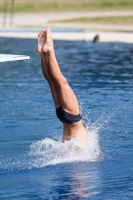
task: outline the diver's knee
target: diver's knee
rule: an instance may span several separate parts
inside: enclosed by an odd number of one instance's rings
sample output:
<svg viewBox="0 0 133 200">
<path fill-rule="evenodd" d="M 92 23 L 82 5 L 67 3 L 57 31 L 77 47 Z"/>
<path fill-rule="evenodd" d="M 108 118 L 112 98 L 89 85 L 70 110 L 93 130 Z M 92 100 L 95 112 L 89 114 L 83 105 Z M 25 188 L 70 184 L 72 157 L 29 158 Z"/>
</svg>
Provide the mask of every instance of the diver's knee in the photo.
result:
<svg viewBox="0 0 133 200">
<path fill-rule="evenodd" d="M 66 78 L 63 76 L 58 80 L 57 84 L 60 88 L 64 87 L 68 87 L 68 83 Z"/>
</svg>

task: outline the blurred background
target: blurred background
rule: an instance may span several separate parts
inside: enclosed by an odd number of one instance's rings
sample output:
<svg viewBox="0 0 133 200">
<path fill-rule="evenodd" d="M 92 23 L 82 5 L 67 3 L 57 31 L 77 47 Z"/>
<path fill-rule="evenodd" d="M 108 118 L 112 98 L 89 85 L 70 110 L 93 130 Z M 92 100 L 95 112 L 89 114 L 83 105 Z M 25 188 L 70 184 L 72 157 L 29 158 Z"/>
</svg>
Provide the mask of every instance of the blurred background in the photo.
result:
<svg viewBox="0 0 133 200">
<path fill-rule="evenodd" d="M 45 27 L 50 27 L 48 28 L 54 29 L 65 32 L 69 30 L 70 31 L 83 32 L 85 33 L 84 37 L 80 32 L 79 38 L 86 39 L 93 37 L 94 34 L 101 34 L 102 40 L 107 42 L 110 38 L 110 35 L 106 34 L 106 40 L 104 34 L 103 36 L 103 32 L 115 32 L 115 36 L 113 36 L 114 40 L 119 40 L 118 32 L 124 33 L 128 33 L 126 41 L 132 42 L 132 38 L 131 34 L 133 29 L 133 0 L 125 0 L 127 1 L 119 0 L 84 0 L 80 1 L 74 0 L 28 0 L 30 1 L 24 0 L 0 0 L 0 28 L 3 29 L 36 29 L 41 29 Z M 0 30 L 0 34 L 2 34 L 4 30 Z M 91 31 L 90 34 L 86 32 Z M 124 36 L 122 34 L 121 38 Z"/>
<path fill-rule="evenodd" d="M 124 9 L 128 10 L 133 9 L 133 1 L 131 0 L 125 0 L 127 1 L 119 0 L 84 0 L 80 1 L 74 0 L 28 0 L 30 1 L 24 0 L 1 0 L 0 3 L 0 11 L 3 11 L 4 7 L 4 4 L 8 3 L 9 7 L 8 9 L 10 9 L 10 6 L 11 8 L 13 3 L 15 6 L 15 11 L 18 12 L 34 12 L 55 11 L 82 11 L 101 10 L 126 10 Z"/>
</svg>

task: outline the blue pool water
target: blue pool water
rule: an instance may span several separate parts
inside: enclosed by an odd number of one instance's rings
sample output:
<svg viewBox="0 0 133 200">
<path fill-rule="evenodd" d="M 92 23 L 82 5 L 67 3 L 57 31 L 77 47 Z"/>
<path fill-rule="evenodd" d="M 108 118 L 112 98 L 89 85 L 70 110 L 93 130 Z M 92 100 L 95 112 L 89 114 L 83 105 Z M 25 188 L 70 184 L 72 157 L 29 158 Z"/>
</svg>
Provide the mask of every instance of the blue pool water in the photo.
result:
<svg viewBox="0 0 133 200">
<path fill-rule="evenodd" d="M 20 200 L 74 199 L 115 200 L 124 200 L 133 199 L 133 96 L 133 45 L 122 43 L 102 43 L 98 44 L 88 43 L 84 41 L 73 42 L 65 41 L 55 41 L 56 54 L 62 71 L 68 80 L 78 98 L 89 140 L 87 148 L 80 152 L 75 151 L 72 147 L 76 145 L 76 141 L 62 143 L 62 125 L 56 117 L 53 103 L 48 85 L 42 75 L 39 57 L 36 51 L 36 40 L 31 39 L 20 39 L 0 38 L 0 52 L 3 53 L 28 55 L 32 58 L 27 61 L 20 61 L 0 63 L 0 200 L 7 200 L 11 199 L 16 200 Z"/>
</svg>

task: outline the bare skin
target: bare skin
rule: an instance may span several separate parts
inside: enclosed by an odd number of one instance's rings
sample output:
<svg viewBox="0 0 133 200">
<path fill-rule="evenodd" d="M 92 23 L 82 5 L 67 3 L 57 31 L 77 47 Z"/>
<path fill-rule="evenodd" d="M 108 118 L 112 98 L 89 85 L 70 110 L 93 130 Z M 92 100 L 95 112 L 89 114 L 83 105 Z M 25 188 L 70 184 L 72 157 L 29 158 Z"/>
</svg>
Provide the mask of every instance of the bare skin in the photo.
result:
<svg viewBox="0 0 133 200">
<path fill-rule="evenodd" d="M 68 83 L 66 79 L 62 74 L 57 61 L 56 58 L 54 51 L 54 47 L 52 37 L 52 35 L 49 29 L 47 29 L 38 34 L 38 45 L 37 50 L 41 57 L 42 69 L 44 75 L 50 86 L 52 95 L 55 105 L 56 109 L 57 108 L 61 106 L 64 111 L 69 113 L 71 114 L 78 115 L 80 111 L 79 112 L 79 107 L 77 99 L 74 93 Z M 87 138 L 86 130 L 85 129 L 83 125 L 82 120 L 79 121 L 79 122 L 72 124 L 63 123 L 64 130 L 63 133 L 63 141 L 68 140 L 75 138 L 79 138 L 81 141 L 85 142 Z"/>
</svg>

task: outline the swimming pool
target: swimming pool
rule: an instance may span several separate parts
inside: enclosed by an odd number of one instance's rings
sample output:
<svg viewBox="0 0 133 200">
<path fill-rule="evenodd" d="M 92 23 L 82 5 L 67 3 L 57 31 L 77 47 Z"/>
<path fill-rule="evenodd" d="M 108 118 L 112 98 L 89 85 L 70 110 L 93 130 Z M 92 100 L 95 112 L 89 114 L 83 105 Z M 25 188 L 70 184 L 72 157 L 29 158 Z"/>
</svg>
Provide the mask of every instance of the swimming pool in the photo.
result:
<svg viewBox="0 0 133 200">
<path fill-rule="evenodd" d="M 63 73 L 67 78 L 78 98 L 80 106 L 83 116 L 83 120 L 87 130 L 89 139 L 89 146 L 87 151 L 77 155 L 75 151 L 70 151 L 71 142 L 61 143 L 62 127 L 60 121 L 56 118 L 55 111 L 48 85 L 42 75 L 39 57 L 36 51 L 36 40 L 32 39 L 20 39 L 0 38 L 0 53 L 29 55 L 31 59 L 27 61 L 21 61 L 2 63 L 0 65 L 0 100 L 1 104 L 0 111 L 0 180 L 0 199 L 20 199 L 24 200 L 35 199 L 133 199 L 133 162 L 132 158 L 133 152 L 133 125 L 132 121 L 133 115 L 133 92 L 132 88 L 133 84 L 133 45 L 124 43 L 103 43 L 95 44 L 82 41 L 75 42 L 63 41 L 55 41 L 56 54 Z"/>
</svg>

